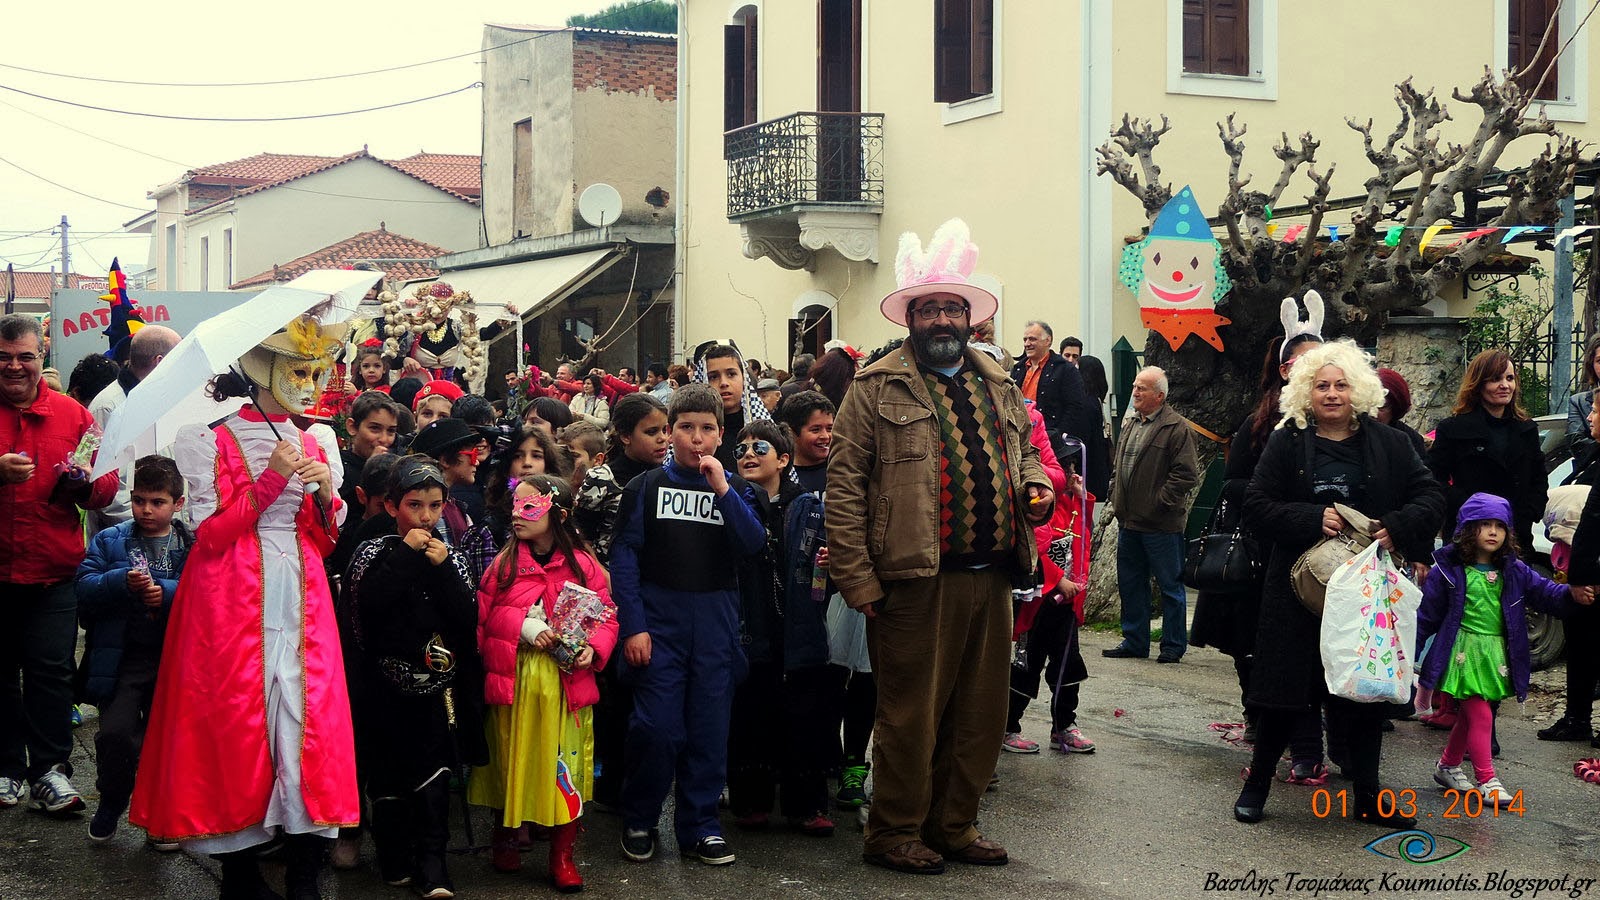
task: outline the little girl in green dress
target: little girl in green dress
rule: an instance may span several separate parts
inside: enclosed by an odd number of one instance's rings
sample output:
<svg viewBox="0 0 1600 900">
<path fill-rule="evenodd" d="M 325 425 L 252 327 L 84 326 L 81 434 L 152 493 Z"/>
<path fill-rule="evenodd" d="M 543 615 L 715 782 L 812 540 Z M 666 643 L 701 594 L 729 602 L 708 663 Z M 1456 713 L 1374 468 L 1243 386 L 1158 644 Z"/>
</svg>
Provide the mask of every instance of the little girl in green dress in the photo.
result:
<svg viewBox="0 0 1600 900">
<path fill-rule="evenodd" d="M 1518 558 L 1509 501 L 1481 491 L 1468 498 L 1461 508 L 1453 543 L 1439 550 L 1423 586 L 1423 599 L 1418 614 L 1418 646 L 1437 636 L 1421 668 L 1420 686 L 1446 692 L 1460 701 L 1460 711 L 1434 773 L 1434 780 L 1445 789 L 1481 792 L 1485 801 L 1503 805 L 1515 800 L 1496 776 L 1491 752 L 1492 704 L 1514 695 L 1520 701 L 1527 699 L 1530 668 L 1526 614 L 1528 606 L 1563 618 L 1576 608 L 1572 605 L 1593 603 L 1592 588 L 1556 584 Z M 1460 766 L 1469 755 L 1478 781 L 1476 788 Z"/>
</svg>

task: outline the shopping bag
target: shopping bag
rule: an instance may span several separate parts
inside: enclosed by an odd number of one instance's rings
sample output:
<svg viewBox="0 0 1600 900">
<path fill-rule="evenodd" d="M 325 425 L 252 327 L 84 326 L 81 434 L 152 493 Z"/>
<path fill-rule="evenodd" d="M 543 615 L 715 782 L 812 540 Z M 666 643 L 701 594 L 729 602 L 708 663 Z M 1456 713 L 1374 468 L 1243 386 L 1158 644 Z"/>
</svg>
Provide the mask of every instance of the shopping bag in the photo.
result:
<svg viewBox="0 0 1600 900">
<path fill-rule="evenodd" d="M 1408 702 L 1417 676 L 1414 659 L 1417 614 L 1422 591 L 1402 574 L 1388 552 L 1376 541 L 1334 571 L 1328 582 L 1319 643 L 1327 689 L 1331 694 L 1359 702 Z"/>
</svg>

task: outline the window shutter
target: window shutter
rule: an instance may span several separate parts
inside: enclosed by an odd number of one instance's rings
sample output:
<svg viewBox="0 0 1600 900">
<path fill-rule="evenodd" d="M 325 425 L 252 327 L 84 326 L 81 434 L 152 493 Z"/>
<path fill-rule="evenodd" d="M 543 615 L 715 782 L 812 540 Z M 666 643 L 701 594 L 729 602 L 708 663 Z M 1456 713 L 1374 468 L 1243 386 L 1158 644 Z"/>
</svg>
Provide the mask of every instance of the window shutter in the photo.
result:
<svg viewBox="0 0 1600 900">
<path fill-rule="evenodd" d="M 972 0 L 935 0 L 935 45 L 934 49 L 935 75 L 935 101 L 945 103 L 957 102 L 972 98 L 971 44 Z"/>
<path fill-rule="evenodd" d="M 1248 0 L 1210 0 L 1210 71 L 1215 74 L 1242 76 L 1250 75 L 1250 53 Z"/>
<path fill-rule="evenodd" d="M 758 61 L 757 57 L 758 39 L 758 29 L 757 14 L 754 8 L 749 8 L 745 14 L 744 45 L 743 59 L 744 63 L 744 89 L 743 112 L 744 124 L 753 124 L 757 121 L 758 111 Z"/>
<path fill-rule="evenodd" d="M 747 124 L 744 120 L 746 86 L 745 81 L 745 27 L 741 25 L 725 25 L 724 78 L 724 118 L 725 130 L 732 130 Z"/>
<path fill-rule="evenodd" d="M 1524 90 L 1531 91 L 1557 54 L 1563 39 L 1558 26 L 1535 62 L 1531 57 L 1538 51 L 1546 27 L 1556 12 L 1556 0 L 1508 0 L 1508 66 L 1514 72 L 1527 67 L 1528 71 L 1517 79 Z M 1542 84 L 1534 98 L 1540 100 L 1557 100 L 1560 95 L 1559 70 L 1554 70 Z"/>
<path fill-rule="evenodd" d="M 1185 0 L 1182 11 L 1183 70 L 1190 73 L 1247 76 L 1253 74 L 1251 68 L 1248 0 Z"/>
<path fill-rule="evenodd" d="M 1182 59 L 1183 71 L 1194 73 L 1206 73 L 1210 72 L 1206 41 L 1207 12 L 1205 0 L 1184 0 L 1182 12 Z"/>
<path fill-rule="evenodd" d="M 993 93 L 993 46 L 994 42 L 993 13 L 993 0 L 970 0 L 970 91 L 972 96 L 983 96 Z"/>
</svg>

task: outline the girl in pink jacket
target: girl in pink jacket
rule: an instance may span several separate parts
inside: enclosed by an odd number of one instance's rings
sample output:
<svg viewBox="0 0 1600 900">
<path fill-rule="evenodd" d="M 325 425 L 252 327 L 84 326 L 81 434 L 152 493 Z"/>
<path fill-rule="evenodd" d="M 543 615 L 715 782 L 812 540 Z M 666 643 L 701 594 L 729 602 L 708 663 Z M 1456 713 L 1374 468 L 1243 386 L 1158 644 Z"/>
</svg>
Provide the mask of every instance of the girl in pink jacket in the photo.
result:
<svg viewBox="0 0 1600 900">
<path fill-rule="evenodd" d="M 549 875 L 554 886 L 563 893 L 581 890 L 584 882 L 572 858 L 584 796 L 592 790 L 594 762 L 592 707 L 599 697 L 595 673 L 606 664 L 617 642 L 617 627 L 606 575 L 571 523 L 572 494 L 563 480 L 534 474 L 520 479 L 513 494 L 511 538 L 483 576 L 479 594 L 479 643 L 485 669 L 486 714 L 490 764 L 473 772 L 468 801 L 500 811 L 491 847 L 495 868 L 512 873 L 520 868 L 515 832 L 526 821 L 550 829 Z M 562 588 L 569 582 L 597 593 L 610 614 L 592 633 L 565 669 L 556 662 L 563 648 L 550 624 Z"/>
</svg>

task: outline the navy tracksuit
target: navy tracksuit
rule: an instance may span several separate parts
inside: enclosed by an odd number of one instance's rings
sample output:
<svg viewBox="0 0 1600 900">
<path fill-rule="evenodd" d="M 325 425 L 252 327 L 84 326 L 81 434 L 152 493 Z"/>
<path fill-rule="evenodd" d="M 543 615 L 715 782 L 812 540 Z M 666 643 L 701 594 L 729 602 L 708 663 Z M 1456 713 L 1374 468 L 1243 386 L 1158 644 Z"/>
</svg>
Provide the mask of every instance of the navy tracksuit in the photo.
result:
<svg viewBox="0 0 1600 900">
<path fill-rule="evenodd" d="M 726 779 L 729 722 L 735 686 L 743 677 L 747 666 L 740 640 L 739 560 L 763 551 L 767 537 L 746 482 L 729 474 L 730 491 L 718 498 L 701 474 L 672 462 L 638 476 L 627 485 L 619 512 L 611 559 L 612 585 L 622 640 L 645 631 L 653 641 L 651 663 L 623 674 L 633 684 L 635 705 L 628 731 L 622 802 L 623 827 L 642 830 L 655 827 L 675 777 L 677 781 L 675 835 L 680 847 L 691 847 L 704 837 L 720 834 L 717 804 Z"/>
</svg>

